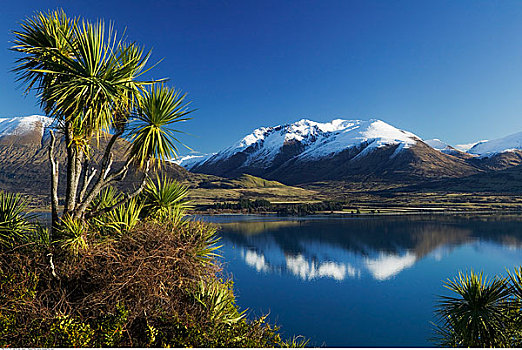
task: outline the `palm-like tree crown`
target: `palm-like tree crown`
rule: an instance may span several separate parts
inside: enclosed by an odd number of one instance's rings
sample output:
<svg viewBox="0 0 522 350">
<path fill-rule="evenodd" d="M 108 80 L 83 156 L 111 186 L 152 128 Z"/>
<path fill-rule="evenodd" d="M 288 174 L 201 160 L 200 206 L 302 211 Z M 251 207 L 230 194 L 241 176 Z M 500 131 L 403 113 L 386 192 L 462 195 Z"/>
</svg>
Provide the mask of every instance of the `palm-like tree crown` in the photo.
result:
<svg viewBox="0 0 522 350">
<path fill-rule="evenodd" d="M 186 115 L 192 111 L 187 109 L 188 104 L 183 102 L 186 96 L 179 91 L 169 88 L 162 84 L 158 86 L 152 86 L 150 90 L 146 91 L 140 101 L 136 116 L 131 125 L 129 136 L 132 141 L 130 148 L 130 155 L 141 168 L 148 159 L 154 159 L 160 162 L 177 157 L 177 148 L 175 142 L 178 141 L 174 134 L 180 130 L 168 128 L 171 124 L 188 120 Z"/>
<path fill-rule="evenodd" d="M 509 324 L 510 320 L 508 316 L 509 308 L 508 304 L 510 293 L 506 279 L 496 277 L 489 280 L 481 273 L 476 275 L 472 270 L 470 274 L 459 273 L 458 278 L 445 282 L 445 287 L 458 295 L 456 296 L 442 296 L 437 312 L 440 317 L 442 325 L 445 331 L 442 346 L 456 346 L 477 347 L 486 346 L 491 347 L 506 346 L 509 342 Z"/>
<path fill-rule="evenodd" d="M 173 123 L 187 120 L 187 105 L 184 101 L 186 95 L 162 85 L 154 86 L 158 81 L 144 81 L 138 79 L 147 71 L 146 67 L 150 54 L 137 45 L 117 38 L 111 25 L 106 26 L 103 21 L 91 22 L 75 18 L 68 18 L 62 10 L 45 14 L 41 13 L 22 23 L 22 30 L 15 32 L 14 50 L 22 54 L 15 69 L 20 80 L 28 84 L 28 89 L 36 89 L 45 112 L 54 117 L 67 142 L 67 184 L 64 214 L 72 212 L 74 217 L 81 217 L 98 192 L 124 178 L 130 165 L 134 163 L 143 170 L 144 177 L 142 184 L 132 196 L 137 195 L 145 186 L 151 161 L 160 163 L 168 159 L 176 157 L 175 130 L 170 128 Z M 89 186 L 89 178 L 80 179 L 81 174 L 88 174 L 85 163 L 93 136 L 99 136 L 104 132 L 115 132 L 104 153 L 96 181 Z M 125 134 L 130 141 L 128 156 L 122 168 L 109 174 L 112 162 L 111 149 L 116 139 Z M 57 172 L 52 175 L 56 184 L 53 188 L 53 207 L 57 207 Z M 57 170 L 57 164 L 51 156 L 51 162 Z M 83 188 L 79 188 L 83 180 Z M 130 194 L 124 201 L 129 200 Z"/>
<path fill-rule="evenodd" d="M 107 28 L 102 20 L 95 23 L 66 18 L 65 13 L 56 11 L 46 15 L 40 14 L 22 24 L 22 31 L 15 33 L 16 37 L 14 50 L 24 54 L 15 70 L 19 74 L 19 78 L 29 84 L 29 88 L 35 87 L 39 93 L 41 103 L 47 113 L 54 116 L 61 122 L 69 122 L 76 138 L 86 138 L 115 126 L 122 127 L 122 118 L 128 116 L 144 86 L 151 83 L 137 80 L 144 71 L 151 52 L 144 54 L 144 50 L 133 44 L 129 44 L 117 39 L 111 26 Z"/>
</svg>

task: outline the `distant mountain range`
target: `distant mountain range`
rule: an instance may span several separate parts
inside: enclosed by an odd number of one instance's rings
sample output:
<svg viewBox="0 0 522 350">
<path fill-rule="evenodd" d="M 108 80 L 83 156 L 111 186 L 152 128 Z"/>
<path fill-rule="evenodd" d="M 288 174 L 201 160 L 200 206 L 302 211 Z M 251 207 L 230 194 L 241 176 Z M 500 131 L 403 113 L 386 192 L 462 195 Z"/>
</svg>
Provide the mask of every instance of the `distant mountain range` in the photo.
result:
<svg viewBox="0 0 522 350">
<path fill-rule="evenodd" d="M 289 184 L 300 184 L 318 181 L 333 180 L 345 180 L 371 178 L 391 179 L 397 181 L 423 180 L 461 177 L 513 167 L 522 163 L 522 132 L 498 140 L 482 141 L 472 144 L 453 147 L 438 139 L 424 140 L 411 132 L 398 129 L 380 120 L 347 120 L 337 119 L 327 123 L 321 123 L 303 119 L 291 124 L 258 128 L 228 148 L 210 155 L 184 157 L 177 162 L 190 171 L 226 177 L 233 177 L 245 173 Z"/>
<path fill-rule="evenodd" d="M 30 116 L 7 118 L 0 118 L 0 190 L 25 193 L 36 197 L 47 198 L 50 191 L 50 167 L 48 159 L 48 150 L 53 119 L 43 116 L 34 115 Z M 114 161 L 113 168 L 118 168 L 122 163 L 129 144 L 124 140 L 118 140 L 113 147 Z M 58 135 L 58 143 L 56 149 L 56 156 L 60 163 L 60 182 L 65 180 L 66 165 L 65 161 L 66 155 L 63 138 Z M 172 177 L 183 178 L 188 177 L 189 172 L 174 164 L 170 164 L 166 169 Z M 99 141 L 99 148 L 93 150 L 92 161 L 97 162 L 101 157 L 101 152 L 107 144 L 109 138 L 102 136 Z M 125 186 L 134 186 L 137 179 L 132 169 L 126 181 L 121 185 Z M 63 185 L 59 188 L 63 190 Z"/>
<path fill-rule="evenodd" d="M 515 167 L 522 164 L 522 132 L 500 139 L 453 147 L 437 139 L 423 140 L 413 133 L 396 128 L 380 120 L 348 120 L 336 119 L 326 124 L 303 119 L 294 123 L 279 126 L 258 128 L 231 146 L 215 154 L 184 157 L 176 162 L 191 172 L 171 163 L 168 171 L 178 178 L 190 178 L 192 173 L 207 174 L 224 178 L 239 178 L 243 173 L 292 185 L 331 180 L 340 181 L 382 179 L 396 182 L 427 181 L 475 176 Z M 47 155 L 50 129 L 52 125 L 52 118 L 34 115 L 24 117 L 0 118 L 0 185 L 6 190 L 23 188 L 25 193 L 36 187 L 47 190 L 49 178 Z M 122 159 L 129 144 L 121 139 L 114 150 L 117 159 Z M 62 146 L 59 157 L 65 157 Z M 200 177 L 198 181 L 208 181 Z"/>
<path fill-rule="evenodd" d="M 34 115 L 24 117 L 0 118 L 0 190 L 27 194 L 31 199 L 31 204 L 42 207 L 48 203 L 50 190 L 50 167 L 48 159 L 48 151 L 50 139 L 50 131 L 53 127 L 53 118 L 42 116 Z M 225 178 L 209 175 L 191 173 L 175 163 L 168 162 L 160 171 L 192 188 L 198 188 L 205 192 L 215 192 L 226 193 L 227 198 L 234 198 L 244 193 L 263 193 L 267 196 L 276 195 L 290 200 L 309 196 L 313 193 L 300 188 L 290 187 L 274 181 L 268 181 L 248 175 L 243 175 L 236 178 Z M 115 144 L 113 148 L 114 159 L 113 168 L 117 169 L 122 165 L 129 145 L 127 141 L 120 139 Z M 66 156 L 63 138 L 58 134 L 58 143 L 56 149 L 56 156 L 60 163 L 60 182 L 64 185 L 66 166 L 65 160 Z M 107 144 L 109 134 L 105 134 L 92 144 L 96 145 L 99 140 L 99 147 L 95 146 L 91 155 L 91 161 L 96 163 L 101 158 L 102 152 Z M 137 185 L 140 179 L 132 168 L 124 182 L 117 184 L 122 189 L 127 190 Z M 196 193 L 196 197 L 200 198 L 205 196 Z M 60 186 L 60 190 L 64 190 L 64 186 Z M 60 197 L 65 194 L 60 191 Z"/>
</svg>

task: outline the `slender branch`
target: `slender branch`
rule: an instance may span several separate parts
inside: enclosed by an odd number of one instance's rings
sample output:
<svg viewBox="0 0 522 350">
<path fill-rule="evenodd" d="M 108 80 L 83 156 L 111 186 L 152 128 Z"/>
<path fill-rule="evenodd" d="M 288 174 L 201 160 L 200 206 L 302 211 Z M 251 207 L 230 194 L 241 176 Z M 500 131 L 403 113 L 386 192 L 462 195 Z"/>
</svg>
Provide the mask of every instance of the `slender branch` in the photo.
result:
<svg viewBox="0 0 522 350">
<path fill-rule="evenodd" d="M 49 149 L 49 158 L 51 165 L 51 174 L 52 178 L 51 185 L 51 197 L 52 219 L 52 223 L 51 230 L 58 222 L 58 193 L 59 171 L 59 162 L 55 159 L 54 155 L 54 151 L 56 139 L 53 131 L 50 132 L 51 138 Z"/>
<path fill-rule="evenodd" d="M 75 167 L 74 171 L 73 184 L 71 188 L 72 192 L 70 196 L 74 198 L 74 203 L 72 203 L 73 207 L 71 208 L 76 209 L 76 205 L 78 201 L 78 194 L 80 183 L 80 179 L 83 172 L 82 169 L 83 168 L 82 164 L 84 164 L 84 160 L 86 157 L 84 150 L 78 147 L 76 147 L 75 151 L 76 157 L 74 165 Z"/>
<path fill-rule="evenodd" d="M 114 173 L 110 174 L 110 176 L 106 177 L 105 176 L 105 181 L 107 184 L 111 183 L 115 181 L 119 181 L 123 180 L 126 176 L 128 172 L 129 168 L 133 161 L 133 158 L 129 158 L 124 165 L 120 170 Z"/>
<path fill-rule="evenodd" d="M 131 157 L 118 172 L 112 174 L 105 180 L 97 182 L 91 190 L 84 201 L 78 209 L 77 217 L 81 217 L 90 204 L 94 199 L 99 192 L 114 182 L 123 180 L 126 176 L 128 172 L 129 168 L 132 163 L 133 159 Z"/>
<path fill-rule="evenodd" d="M 82 168 L 84 170 L 83 172 L 83 176 L 81 181 L 82 187 L 79 193 L 78 197 L 77 202 L 81 202 L 82 193 L 84 190 L 86 186 L 87 181 L 89 176 L 88 165 L 88 159 L 87 156 L 84 160 Z"/>
<path fill-rule="evenodd" d="M 120 206 L 124 204 L 141 193 L 144 189 L 146 185 L 147 181 L 149 177 L 150 163 L 149 159 L 146 164 L 146 169 L 144 170 L 143 177 L 142 181 L 139 187 L 134 191 L 130 193 L 126 193 L 123 198 L 114 205 L 97 210 L 86 215 L 86 218 L 90 218 L 96 216 L 102 215 L 111 211 Z"/>
<path fill-rule="evenodd" d="M 103 171 L 103 180 L 105 180 L 107 176 L 111 169 L 113 161 L 113 155 L 111 151 L 104 173 Z"/>
<path fill-rule="evenodd" d="M 83 216 L 86 210 L 90 204 L 101 190 L 110 184 L 110 182 L 107 178 L 108 175 L 111 180 L 113 179 L 112 175 L 109 176 L 108 174 L 112 165 L 112 160 L 113 158 L 111 150 L 119 136 L 123 135 L 123 131 L 119 131 L 112 136 L 107 145 L 105 150 L 104 155 L 101 161 L 101 167 L 97 178 L 90 190 L 87 193 L 84 200 L 81 201 L 76 209 L 75 216 L 78 218 Z M 128 159 L 124 167 L 116 173 L 126 173 L 125 168 L 129 166 L 133 159 Z"/>
<path fill-rule="evenodd" d="M 109 171 L 112 164 L 112 158 L 113 158 L 111 150 L 120 135 L 121 136 L 123 133 L 123 131 L 119 131 L 112 136 L 107 145 L 103 156 L 101 162 L 101 166 L 99 174 L 97 179 L 92 188 L 86 198 L 94 197 L 92 194 L 96 188 L 98 188 L 102 185 L 108 171 Z"/>
<path fill-rule="evenodd" d="M 64 210 L 63 215 L 74 209 L 73 205 L 75 198 L 71 196 L 72 192 L 72 188 L 75 176 L 74 172 L 76 168 L 75 163 L 76 155 L 72 144 L 73 132 L 69 121 L 65 121 L 65 145 L 67 152 L 67 169 L 66 190 L 66 194 Z"/>
<path fill-rule="evenodd" d="M 59 280 L 61 280 L 60 279 L 56 273 L 55 266 L 53 262 L 53 255 L 54 254 L 50 253 L 46 255 L 49 257 L 49 263 L 51 270 L 52 276 Z"/>
<path fill-rule="evenodd" d="M 123 133 L 123 131 L 118 131 L 112 136 L 107 145 L 105 151 L 101 164 L 102 164 L 102 169 L 105 169 L 100 173 L 103 174 L 106 170 L 106 166 L 110 167 L 109 163 L 109 159 L 110 159 L 110 163 L 112 163 L 112 148 L 117 140 Z"/>
<path fill-rule="evenodd" d="M 91 168 L 91 171 L 89 175 L 89 172 L 87 164 L 88 162 L 86 159 L 84 162 L 84 169 L 85 169 L 84 173 L 83 184 L 80 193 L 79 192 L 78 202 L 81 203 L 83 202 L 85 195 L 89 185 L 96 174 L 98 170 L 94 167 Z"/>
</svg>

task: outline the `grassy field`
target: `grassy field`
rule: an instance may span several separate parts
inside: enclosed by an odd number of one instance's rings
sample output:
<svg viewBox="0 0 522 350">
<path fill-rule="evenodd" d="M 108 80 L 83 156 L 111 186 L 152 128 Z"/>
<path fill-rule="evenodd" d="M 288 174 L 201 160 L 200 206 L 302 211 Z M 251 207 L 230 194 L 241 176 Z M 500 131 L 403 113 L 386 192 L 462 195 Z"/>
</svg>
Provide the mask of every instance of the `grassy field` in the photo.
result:
<svg viewBox="0 0 522 350">
<path fill-rule="evenodd" d="M 503 213 L 522 212 L 522 193 L 509 193 L 491 190 L 482 192 L 472 191 L 465 187 L 447 186 L 447 190 L 424 188 L 419 184 L 384 182 L 386 181 L 319 182 L 298 186 L 287 186 L 275 181 L 269 181 L 249 175 L 244 175 L 235 179 L 226 179 L 204 175 L 198 175 L 182 182 L 191 189 L 189 198 L 198 211 L 214 213 L 223 212 L 235 212 L 230 210 L 216 210 L 212 209 L 216 203 L 236 203 L 241 199 L 260 199 L 267 200 L 277 207 L 330 201 L 341 202 L 344 210 L 332 212 L 336 214 L 352 214 L 356 215 L 381 214 L 439 213 L 461 213 L 484 212 Z M 31 208 L 41 211 L 48 210 L 48 195 L 42 193 L 37 195 L 33 194 L 25 194 L 31 199 Z"/>
<path fill-rule="evenodd" d="M 291 187 L 287 186 L 277 187 L 238 189 L 207 189 L 197 188 L 192 190 L 191 197 L 195 205 L 201 207 L 223 202 L 232 202 L 237 201 L 241 198 L 269 200 L 272 204 L 287 205 L 300 204 L 327 201 L 337 201 L 343 203 L 343 210 L 334 212 L 340 214 L 396 214 L 419 213 L 497 212 L 522 212 L 522 194 L 514 193 L 477 192 L 431 190 L 411 189 L 409 184 L 405 184 L 378 182 L 359 183 L 335 182 L 312 183 L 301 187 Z"/>
</svg>

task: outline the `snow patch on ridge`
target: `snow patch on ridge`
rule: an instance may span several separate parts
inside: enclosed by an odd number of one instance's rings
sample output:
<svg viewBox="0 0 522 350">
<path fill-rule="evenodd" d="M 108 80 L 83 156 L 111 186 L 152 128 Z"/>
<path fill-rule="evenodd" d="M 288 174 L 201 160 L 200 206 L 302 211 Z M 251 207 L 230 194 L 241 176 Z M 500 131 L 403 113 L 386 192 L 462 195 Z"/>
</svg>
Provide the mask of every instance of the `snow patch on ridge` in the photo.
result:
<svg viewBox="0 0 522 350">
<path fill-rule="evenodd" d="M 522 150 L 522 131 L 514 134 L 501 138 L 488 141 L 482 141 L 477 143 L 471 147 L 468 151 L 468 153 L 482 156 L 489 156 L 494 154 L 499 153 L 507 152 L 517 150 Z"/>
<path fill-rule="evenodd" d="M 480 143 L 483 143 L 489 141 L 487 140 L 481 140 L 481 141 L 464 144 L 459 144 L 455 145 L 455 148 L 460 151 L 464 152 L 468 152 L 471 148 Z"/>
<path fill-rule="evenodd" d="M 199 163 L 203 161 L 216 154 L 217 153 L 211 153 L 213 154 L 203 155 L 189 155 L 183 156 L 174 160 L 170 160 L 174 163 L 178 165 L 181 165 L 188 168 L 197 163 Z"/>
<path fill-rule="evenodd" d="M 33 131 L 39 122 L 42 126 L 42 133 L 41 137 L 45 136 L 44 135 L 45 129 L 51 126 L 53 122 L 53 118 L 39 115 L 33 115 L 29 116 L 19 117 L 4 118 L 0 118 L 0 137 L 4 136 L 13 135 L 24 135 Z"/>
<path fill-rule="evenodd" d="M 410 147 L 421 139 L 412 133 L 398 129 L 380 120 L 372 119 L 367 121 L 335 119 L 330 122 L 321 123 L 305 119 L 301 119 L 295 123 L 270 127 L 260 127 L 231 146 L 216 154 L 197 158 L 193 156 L 181 158 L 177 163 L 189 169 L 204 163 L 208 164 L 227 159 L 240 152 L 247 154 L 247 158 L 243 165 L 269 165 L 285 146 L 290 146 L 297 142 L 305 149 L 296 158 L 300 160 L 318 159 L 338 153 L 350 148 L 365 145 L 363 152 L 367 153 L 377 148 L 392 145 L 401 145 L 400 150 Z"/>
</svg>

